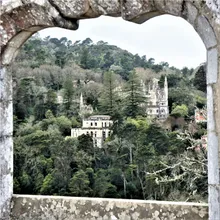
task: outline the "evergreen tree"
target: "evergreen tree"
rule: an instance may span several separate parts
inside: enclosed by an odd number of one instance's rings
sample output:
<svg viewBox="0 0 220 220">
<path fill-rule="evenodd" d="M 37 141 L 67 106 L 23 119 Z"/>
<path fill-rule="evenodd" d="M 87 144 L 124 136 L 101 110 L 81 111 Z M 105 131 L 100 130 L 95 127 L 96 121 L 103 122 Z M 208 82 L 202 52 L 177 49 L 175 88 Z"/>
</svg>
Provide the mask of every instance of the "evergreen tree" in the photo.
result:
<svg viewBox="0 0 220 220">
<path fill-rule="evenodd" d="M 104 58 L 103 62 L 104 62 L 102 66 L 102 69 L 107 70 L 111 67 L 110 66 L 114 63 L 114 60 L 110 53 L 111 52 L 107 52 L 104 56 Z"/>
<path fill-rule="evenodd" d="M 205 66 L 203 65 L 201 66 L 200 66 L 198 70 L 195 74 L 194 82 L 193 83 L 194 85 L 197 89 L 202 91 L 206 93 L 206 86 L 207 88 L 206 81 L 206 73 Z"/>
<path fill-rule="evenodd" d="M 64 87 L 63 85 L 64 91 L 64 100 L 65 108 L 67 111 L 70 110 L 70 107 L 73 101 L 74 89 L 72 79 L 69 77 L 68 76 L 65 82 L 64 83 Z"/>
<path fill-rule="evenodd" d="M 97 62 L 95 58 L 92 58 L 92 56 L 89 52 L 88 48 L 83 48 L 80 59 L 80 66 L 85 69 L 91 69 L 96 67 L 97 66 Z"/>
<path fill-rule="evenodd" d="M 88 66 L 89 60 L 89 52 L 87 48 L 84 48 L 82 51 L 82 53 L 80 59 L 80 66 L 85 69 L 89 69 L 89 64 Z"/>
<path fill-rule="evenodd" d="M 129 76 L 129 78 L 125 88 L 126 99 L 125 100 L 125 110 L 124 114 L 128 117 L 134 118 L 138 116 L 139 115 L 144 115 L 144 109 L 145 97 L 143 96 L 143 92 L 140 84 L 140 80 L 137 75 L 135 71 L 132 71 Z"/>
<path fill-rule="evenodd" d="M 113 72 L 109 71 L 104 73 L 104 74 L 103 93 L 102 93 L 100 105 L 101 105 L 101 110 L 107 114 L 108 114 L 111 116 L 113 116 L 117 114 L 119 110 L 119 97 L 116 90 L 116 80 L 115 75 Z"/>
<path fill-rule="evenodd" d="M 90 181 L 89 183 L 89 179 L 87 175 L 83 170 L 80 170 L 76 172 L 70 180 L 69 186 L 70 194 L 74 196 L 88 196 L 91 190 L 89 187 Z"/>
</svg>

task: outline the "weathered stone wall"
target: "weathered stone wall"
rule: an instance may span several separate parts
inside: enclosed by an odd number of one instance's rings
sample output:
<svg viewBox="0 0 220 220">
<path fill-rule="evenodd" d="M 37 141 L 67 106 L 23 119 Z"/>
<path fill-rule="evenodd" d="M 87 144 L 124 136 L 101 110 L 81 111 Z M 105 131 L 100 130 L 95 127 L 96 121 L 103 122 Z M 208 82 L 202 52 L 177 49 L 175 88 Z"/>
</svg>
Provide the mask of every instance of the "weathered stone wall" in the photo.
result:
<svg viewBox="0 0 220 220">
<path fill-rule="evenodd" d="M 120 16 L 126 20 L 138 23 L 142 23 L 149 19 L 159 15 L 166 14 L 182 17 L 192 25 L 203 41 L 207 50 L 207 65 L 208 131 L 208 170 L 209 192 L 209 220 L 215 220 L 220 219 L 220 0 L 118 0 L 4 0 L 0 0 L 0 44 L 1 48 L 0 55 L 0 219 L 9 219 L 9 203 L 12 196 L 12 175 L 13 165 L 12 161 L 13 155 L 12 130 L 12 100 L 11 96 L 12 92 L 11 78 L 5 70 L 5 66 L 10 64 L 13 60 L 22 44 L 33 34 L 42 29 L 50 27 L 59 27 L 74 30 L 78 29 L 78 20 L 83 19 L 97 17 L 101 15 Z"/>
<path fill-rule="evenodd" d="M 9 206 L 13 191 L 13 154 L 12 155 L 13 149 L 13 144 L 12 135 L 13 127 L 12 114 L 13 116 L 12 107 L 12 85 L 11 81 L 12 79 L 10 75 L 6 73 L 5 68 L 0 68 L 0 219 L 3 220 L 8 216 L 10 211 Z"/>
<path fill-rule="evenodd" d="M 65 197 L 43 196 L 34 196 L 14 195 L 12 205 L 12 211 L 11 216 L 12 220 L 88 220 L 162 220 L 185 220 L 208 220 L 208 205 L 204 204 L 179 202 L 164 202 L 154 201 L 132 200 L 112 199 Z"/>
</svg>

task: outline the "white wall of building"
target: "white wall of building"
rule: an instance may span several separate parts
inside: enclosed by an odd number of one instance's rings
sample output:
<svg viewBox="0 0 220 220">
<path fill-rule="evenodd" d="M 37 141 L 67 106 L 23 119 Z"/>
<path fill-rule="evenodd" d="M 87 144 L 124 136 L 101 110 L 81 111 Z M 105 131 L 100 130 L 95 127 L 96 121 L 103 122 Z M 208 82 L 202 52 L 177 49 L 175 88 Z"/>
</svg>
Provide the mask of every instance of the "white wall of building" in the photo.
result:
<svg viewBox="0 0 220 220">
<path fill-rule="evenodd" d="M 84 134 L 85 135 L 90 135 L 93 139 L 94 146 L 97 147 L 101 148 L 103 144 L 104 141 L 110 136 L 111 132 L 111 126 L 113 125 L 113 121 L 111 119 L 110 121 L 110 116 L 102 115 L 98 115 L 96 116 L 92 116 L 87 119 L 83 119 L 82 128 L 75 128 L 71 129 L 71 137 L 72 137 L 76 138 Z"/>
</svg>

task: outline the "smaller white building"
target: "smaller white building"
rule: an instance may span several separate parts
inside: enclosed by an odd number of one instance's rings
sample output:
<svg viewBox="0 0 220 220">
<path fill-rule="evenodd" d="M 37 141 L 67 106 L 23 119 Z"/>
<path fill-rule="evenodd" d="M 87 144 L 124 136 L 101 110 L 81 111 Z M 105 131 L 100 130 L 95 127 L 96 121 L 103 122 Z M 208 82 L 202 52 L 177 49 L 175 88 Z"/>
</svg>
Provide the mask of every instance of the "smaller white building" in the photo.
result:
<svg viewBox="0 0 220 220">
<path fill-rule="evenodd" d="M 113 122 L 114 121 L 110 120 L 110 116 L 106 115 L 95 115 L 90 117 L 86 119 L 83 119 L 82 124 L 82 128 L 75 128 L 71 129 L 71 137 L 78 137 L 84 134 L 86 135 L 90 135 L 93 139 L 94 147 L 98 147 L 100 148 L 102 147 L 105 140 L 110 136 L 111 132 L 111 128 L 113 124 Z"/>
</svg>

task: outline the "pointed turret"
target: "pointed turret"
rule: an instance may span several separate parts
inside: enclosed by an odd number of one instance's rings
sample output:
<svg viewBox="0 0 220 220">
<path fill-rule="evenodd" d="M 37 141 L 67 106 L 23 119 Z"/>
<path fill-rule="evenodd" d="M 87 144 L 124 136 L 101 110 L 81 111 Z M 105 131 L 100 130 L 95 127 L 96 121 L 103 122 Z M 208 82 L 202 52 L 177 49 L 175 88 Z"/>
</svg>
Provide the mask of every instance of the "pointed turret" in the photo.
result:
<svg viewBox="0 0 220 220">
<path fill-rule="evenodd" d="M 146 86 L 143 80 L 141 78 L 141 82 L 140 82 L 142 89 L 144 97 L 146 94 Z"/>
<path fill-rule="evenodd" d="M 80 99 L 80 110 L 82 110 L 84 105 L 83 96 L 81 92 Z"/>
<path fill-rule="evenodd" d="M 164 83 L 164 95 L 165 93 L 166 106 L 168 106 L 168 87 L 167 76 L 165 76 Z"/>
</svg>

